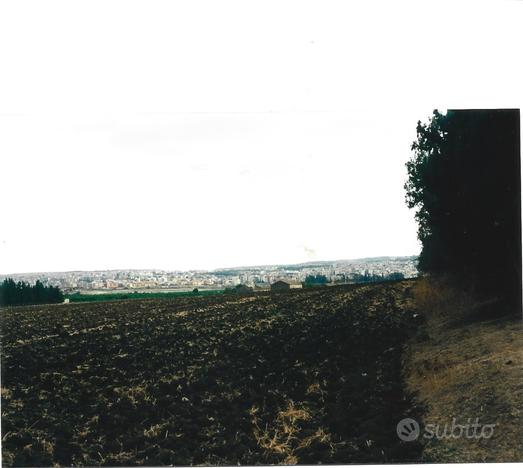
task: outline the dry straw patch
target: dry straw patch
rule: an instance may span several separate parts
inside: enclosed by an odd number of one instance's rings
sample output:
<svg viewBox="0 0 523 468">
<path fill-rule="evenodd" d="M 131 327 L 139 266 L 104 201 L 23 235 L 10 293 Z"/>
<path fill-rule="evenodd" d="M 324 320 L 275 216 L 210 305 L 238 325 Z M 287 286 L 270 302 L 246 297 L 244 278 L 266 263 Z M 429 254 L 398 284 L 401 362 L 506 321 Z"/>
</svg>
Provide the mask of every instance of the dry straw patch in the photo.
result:
<svg viewBox="0 0 523 468">
<path fill-rule="evenodd" d="M 305 437 L 301 434 L 302 430 L 302 423 L 310 420 L 312 417 L 308 408 L 303 405 L 296 405 L 293 401 L 289 401 L 286 408 L 278 412 L 277 416 L 273 424 L 261 428 L 257 416 L 259 409 L 253 405 L 250 411 L 250 415 L 252 419 L 254 436 L 259 446 L 268 452 L 272 452 L 282 456 L 282 464 L 287 465 L 294 465 L 300 462 L 297 453 L 300 449 L 308 447 L 314 442 L 318 442 L 330 444 L 331 440 L 330 435 L 321 427 L 316 430 L 312 435 Z"/>
<path fill-rule="evenodd" d="M 473 423 L 478 417 L 480 424 L 496 424 L 493 436 L 489 439 L 474 439 L 462 438 L 454 439 L 428 440 L 423 454 L 427 461 L 448 462 L 506 462 L 523 460 L 522 440 L 523 436 L 522 412 L 523 404 L 523 389 L 521 375 L 523 367 L 523 328 L 520 318 L 503 318 L 485 321 L 474 321 L 470 319 L 481 304 L 472 294 L 454 289 L 444 282 L 437 282 L 422 278 L 412 290 L 417 309 L 426 319 L 426 336 L 422 339 L 413 339 L 407 348 L 405 363 L 405 377 L 410 391 L 417 393 L 419 400 L 426 405 L 425 424 L 450 425 L 455 417 L 457 423 L 465 424 L 470 419 Z"/>
</svg>

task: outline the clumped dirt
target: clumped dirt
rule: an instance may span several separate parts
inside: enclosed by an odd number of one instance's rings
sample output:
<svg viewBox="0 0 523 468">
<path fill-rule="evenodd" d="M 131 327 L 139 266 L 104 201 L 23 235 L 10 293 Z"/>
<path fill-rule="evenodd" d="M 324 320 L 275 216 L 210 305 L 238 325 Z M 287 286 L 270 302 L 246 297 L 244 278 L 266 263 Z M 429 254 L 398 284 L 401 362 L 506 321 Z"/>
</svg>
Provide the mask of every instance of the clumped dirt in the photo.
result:
<svg viewBox="0 0 523 468">
<path fill-rule="evenodd" d="M 2 310 L 2 402 L 3 464 L 8 466 L 91 465 L 188 465 L 406 462 L 419 460 L 421 444 L 400 442 L 396 434 L 396 423 L 404 417 L 418 417 L 419 410 L 406 392 L 402 376 L 402 346 L 416 328 L 418 320 L 406 303 L 408 282 L 356 287 L 336 287 L 239 297 L 214 296 L 12 308 Z"/>
</svg>

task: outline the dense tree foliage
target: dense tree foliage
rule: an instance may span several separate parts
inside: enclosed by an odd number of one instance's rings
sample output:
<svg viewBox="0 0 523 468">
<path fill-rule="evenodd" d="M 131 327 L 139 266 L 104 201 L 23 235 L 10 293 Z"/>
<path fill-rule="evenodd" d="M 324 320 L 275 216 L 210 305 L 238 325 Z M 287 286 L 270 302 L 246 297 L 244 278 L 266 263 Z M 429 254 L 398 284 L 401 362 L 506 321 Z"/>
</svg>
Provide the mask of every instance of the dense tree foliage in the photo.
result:
<svg viewBox="0 0 523 468">
<path fill-rule="evenodd" d="M 421 271 L 436 273 L 451 273 L 458 277 L 473 281 L 479 291 L 519 302 L 521 298 L 521 249 L 519 131 L 519 110 L 464 110 L 460 111 L 449 111 L 444 115 L 435 110 L 427 124 L 417 123 L 417 140 L 412 144 L 413 157 L 407 164 L 408 180 L 405 185 L 407 206 L 415 209 L 419 228 L 418 235 L 423 247 L 418 264 Z"/>
<path fill-rule="evenodd" d="M 329 282 L 326 276 L 321 274 L 316 274 L 318 275 L 307 275 L 304 282 L 304 286 L 311 286 L 324 285 L 328 283 Z"/>
<path fill-rule="evenodd" d="M 0 305 L 19 305 L 60 303 L 64 301 L 64 296 L 62 292 L 58 287 L 50 286 L 44 286 L 38 279 L 33 286 L 23 281 L 15 282 L 11 277 L 3 281 L 0 285 Z"/>
</svg>

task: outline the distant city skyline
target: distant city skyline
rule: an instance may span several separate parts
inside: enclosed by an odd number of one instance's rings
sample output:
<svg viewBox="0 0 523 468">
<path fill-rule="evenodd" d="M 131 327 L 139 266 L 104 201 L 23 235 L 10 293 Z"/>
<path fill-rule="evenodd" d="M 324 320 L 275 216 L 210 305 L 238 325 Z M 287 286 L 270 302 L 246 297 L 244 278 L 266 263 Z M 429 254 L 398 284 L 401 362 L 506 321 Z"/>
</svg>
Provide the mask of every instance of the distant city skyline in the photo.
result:
<svg viewBox="0 0 523 468">
<path fill-rule="evenodd" d="M 0 282 L 10 277 L 15 280 L 35 284 L 37 280 L 46 285 L 57 286 L 67 293 L 82 291 L 88 293 L 124 291 L 136 291 L 153 292 L 201 289 L 213 290 L 236 286 L 241 284 L 258 289 L 268 289 L 271 283 L 283 280 L 295 285 L 301 285 L 308 277 L 320 275 L 330 284 L 342 284 L 360 282 L 366 278 L 376 280 L 381 278 L 398 279 L 398 275 L 404 278 L 411 278 L 418 275 L 416 257 L 379 257 L 377 258 L 310 262 L 296 265 L 256 265 L 214 270 L 165 271 L 160 269 L 128 270 L 112 270 L 26 273 L 7 275 L 0 275 Z"/>
<path fill-rule="evenodd" d="M 328 264 L 340 262 L 351 262 L 373 260 L 383 258 L 391 259 L 402 258 L 417 258 L 419 255 L 409 255 L 393 256 L 385 255 L 383 256 L 333 259 L 322 259 L 310 260 L 302 262 L 292 263 L 255 264 L 247 265 L 241 265 L 223 266 L 210 269 L 172 269 L 150 268 L 123 268 L 101 269 L 84 270 L 80 269 L 72 270 L 60 270 L 13 272 L 0 273 L 0 278 L 10 274 L 19 275 L 29 274 L 29 275 L 61 273 L 82 273 L 120 271 L 154 271 L 177 272 L 181 272 L 202 271 L 209 272 L 242 269 L 246 269 L 270 267 L 296 266 L 312 264 Z"/>
<path fill-rule="evenodd" d="M 11 46 L 3 49 L 0 79 L 0 152 L 2 159 L 0 238 L 0 274 L 127 269 L 206 270 L 244 265 L 289 264 L 312 260 L 417 255 L 420 251 L 414 214 L 405 205 L 406 166 L 418 120 L 426 121 L 434 108 L 521 107 L 523 76 L 517 58 L 523 37 L 515 10 L 523 6 L 517 2 L 407 2 L 403 3 L 335 2 L 153 2 L 116 1 L 104 4 L 103 10 L 75 2 L 12 2 L 1 7 L 0 41 Z"/>
</svg>

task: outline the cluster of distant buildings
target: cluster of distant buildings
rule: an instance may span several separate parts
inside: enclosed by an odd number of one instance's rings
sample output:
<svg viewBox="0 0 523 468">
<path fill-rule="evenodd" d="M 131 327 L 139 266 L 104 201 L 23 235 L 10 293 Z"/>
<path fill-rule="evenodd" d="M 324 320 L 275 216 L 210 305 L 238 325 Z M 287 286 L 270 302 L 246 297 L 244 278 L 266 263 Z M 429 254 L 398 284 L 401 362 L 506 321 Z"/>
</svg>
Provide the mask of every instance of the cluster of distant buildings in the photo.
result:
<svg viewBox="0 0 523 468">
<path fill-rule="evenodd" d="M 313 275 L 321 275 L 326 277 L 328 282 L 332 284 L 352 283 L 360 275 L 389 275 L 393 273 L 400 273 L 406 278 L 417 276 L 417 257 L 412 257 L 382 257 L 352 260 L 312 262 L 292 265 L 269 265 L 221 269 L 209 271 L 203 270 L 181 271 L 147 270 L 126 270 L 80 271 L 45 273 L 31 273 L 8 275 L 0 275 L 0 281 L 7 277 L 32 283 L 39 279 L 44 285 L 58 286 L 65 292 L 97 292 L 127 290 L 148 291 L 190 290 L 223 289 L 244 285 L 257 290 L 270 289 L 271 285 L 280 281 L 285 282 L 291 288 L 300 287 L 307 277 Z"/>
</svg>

